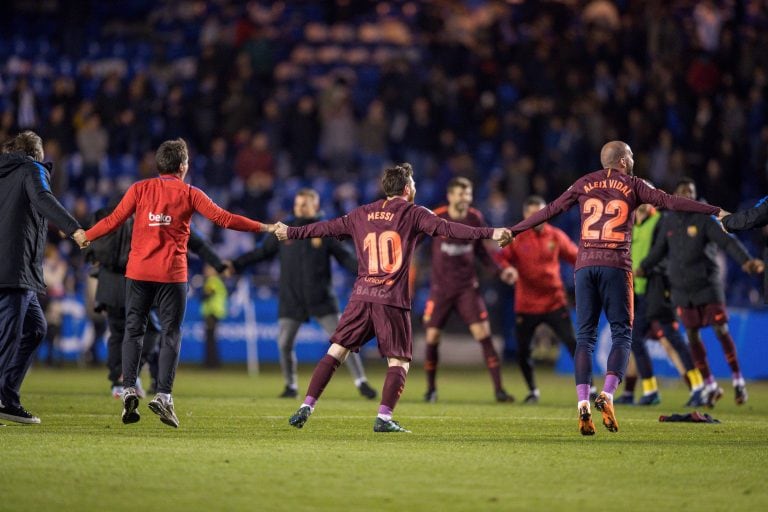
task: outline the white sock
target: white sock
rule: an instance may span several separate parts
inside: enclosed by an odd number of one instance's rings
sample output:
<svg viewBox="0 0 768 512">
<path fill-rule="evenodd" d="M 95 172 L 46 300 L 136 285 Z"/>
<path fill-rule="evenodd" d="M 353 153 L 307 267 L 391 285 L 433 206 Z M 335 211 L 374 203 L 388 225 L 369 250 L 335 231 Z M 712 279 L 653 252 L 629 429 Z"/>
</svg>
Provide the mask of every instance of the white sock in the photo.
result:
<svg viewBox="0 0 768 512">
<path fill-rule="evenodd" d="M 166 394 L 167 393 L 157 393 L 157 396 L 162 398 L 165 401 L 169 403 L 172 403 L 172 397 L 170 393 Z"/>
<path fill-rule="evenodd" d="M 363 383 L 367 382 L 367 379 L 363 378 L 356 378 L 354 382 L 356 387 L 359 388 L 362 384 Z"/>
<path fill-rule="evenodd" d="M 577 410 L 579 410 L 583 407 L 586 407 L 589 412 L 590 408 L 590 404 L 588 400 L 581 400 L 583 401 L 579 401 L 577 406 Z"/>
<path fill-rule="evenodd" d="M 613 394 L 609 393 L 605 391 L 603 391 L 603 393 L 608 399 L 608 400 L 612 402 L 613 400 Z"/>
<path fill-rule="evenodd" d="M 738 378 L 740 379 L 734 379 L 733 381 L 733 385 L 734 387 L 739 386 L 745 386 L 745 380 L 742 378 Z"/>
<path fill-rule="evenodd" d="M 382 414 L 380 413 L 376 416 L 379 418 L 383 420 L 384 421 L 389 421 L 392 419 L 392 415 L 390 414 Z"/>
</svg>

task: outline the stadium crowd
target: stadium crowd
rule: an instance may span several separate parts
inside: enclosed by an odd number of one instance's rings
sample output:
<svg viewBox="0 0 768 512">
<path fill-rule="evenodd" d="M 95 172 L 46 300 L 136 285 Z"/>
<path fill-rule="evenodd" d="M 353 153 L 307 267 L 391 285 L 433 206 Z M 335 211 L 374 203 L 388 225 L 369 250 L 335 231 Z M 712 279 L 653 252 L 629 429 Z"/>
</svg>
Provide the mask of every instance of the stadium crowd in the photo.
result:
<svg viewBox="0 0 768 512">
<path fill-rule="evenodd" d="M 84 226 L 91 214 L 137 179 L 156 174 L 154 151 L 161 141 L 183 136 L 191 147 L 190 181 L 203 186 L 220 205 L 254 219 L 278 220 L 289 211 L 296 191 L 308 185 L 318 191 L 327 215 L 336 215 L 379 196 L 378 175 L 387 161 L 411 161 L 419 178 L 419 202 L 433 207 L 443 203 L 446 185 L 453 176 L 468 176 L 475 184 L 475 203 L 491 225 L 509 225 L 519 219 L 524 199 L 533 193 L 551 199 L 579 176 L 600 166 L 596 156 L 605 140 L 625 139 L 635 151 L 636 173 L 670 192 L 680 177 L 692 176 L 703 198 L 732 212 L 752 203 L 768 189 L 768 5 L 762 1 L 683 0 L 638 2 L 614 1 L 389 1 L 342 0 L 284 2 L 213 0 L 107 2 L 54 0 L 46 2 L 17 2 L 0 23 L 0 141 L 23 129 L 33 129 L 44 138 L 46 159 L 54 163 L 53 192 Z M 253 235 L 221 232 L 199 218 L 196 226 L 214 241 L 222 257 L 233 258 L 254 247 Z M 728 304 L 745 305 L 759 303 L 759 280 L 735 270 L 728 275 Z M 72 243 L 50 235 L 71 267 L 63 286 L 71 292 L 87 270 Z M 573 237 L 578 229 L 578 215 L 570 214 L 556 223 Z M 760 253 L 760 233 L 742 236 L 751 253 Z"/>
</svg>

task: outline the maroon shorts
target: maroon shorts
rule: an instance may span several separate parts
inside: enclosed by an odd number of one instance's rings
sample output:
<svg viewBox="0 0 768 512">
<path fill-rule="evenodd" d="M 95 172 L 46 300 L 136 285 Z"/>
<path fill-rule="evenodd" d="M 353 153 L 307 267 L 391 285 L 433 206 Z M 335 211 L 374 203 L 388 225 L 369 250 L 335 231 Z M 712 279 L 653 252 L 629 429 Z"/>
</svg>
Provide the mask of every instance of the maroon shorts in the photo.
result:
<svg viewBox="0 0 768 512">
<path fill-rule="evenodd" d="M 339 323 L 330 341 L 358 353 L 360 348 L 376 335 L 380 354 L 384 357 L 394 357 L 410 361 L 412 357 L 412 334 L 410 310 L 382 304 L 362 301 L 350 301 L 344 310 L 340 318 Z"/>
<path fill-rule="evenodd" d="M 728 322 L 728 317 L 725 304 L 709 304 L 687 308 L 678 307 L 678 313 L 682 322 L 686 329 L 698 329 L 712 325 L 722 325 Z"/>
<path fill-rule="evenodd" d="M 449 316 L 454 309 L 456 309 L 464 322 L 468 325 L 471 325 L 488 319 L 488 313 L 484 302 L 479 292 L 476 288 L 469 288 L 453 295 L 448 295 L 432 294 L 426 304 L 424 315 L 424 322 L 428 328 L 433 328 L 442 329 L 447 321 Z"/>
</svg>

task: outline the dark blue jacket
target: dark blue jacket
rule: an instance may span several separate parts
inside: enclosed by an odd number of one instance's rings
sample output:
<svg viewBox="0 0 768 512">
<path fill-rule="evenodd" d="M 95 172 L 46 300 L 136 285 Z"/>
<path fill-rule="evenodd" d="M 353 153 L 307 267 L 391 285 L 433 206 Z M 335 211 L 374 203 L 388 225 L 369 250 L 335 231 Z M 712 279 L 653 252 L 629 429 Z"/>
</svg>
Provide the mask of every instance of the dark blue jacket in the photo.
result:
<svg viewBox="0 0 768 512">
<path fill-rule="evenodd" d="M 68 236 L 81 228 L 77 221 L 67 212 L 51 193 L 50 182 L 50 164 L 41 164 L 20 153 L 0 154 L 0 289 L 5 288 L 27 289 L 41 293 L 46 290 L 42 266 L 47 237 L 49 220 Z"/>
</svg>

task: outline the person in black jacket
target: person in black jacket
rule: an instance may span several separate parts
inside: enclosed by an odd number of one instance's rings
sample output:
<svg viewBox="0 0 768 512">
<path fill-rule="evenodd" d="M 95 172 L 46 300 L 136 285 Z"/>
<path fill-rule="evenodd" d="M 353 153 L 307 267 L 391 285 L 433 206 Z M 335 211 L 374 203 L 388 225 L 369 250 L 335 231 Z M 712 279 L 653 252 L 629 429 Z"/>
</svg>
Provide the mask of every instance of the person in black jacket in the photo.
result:
<svg viewBox="0 0 768 512">
<path fill-rule="evenodd" d="M 331 259 L 332 255 L 344 268 L 357 275 L 358 265 L 355 256 L 336 239 L 328 238 L 289 241 L 281 246 L 274 234 L 269 234 L 258 248 L 242 255 L 233 261 L 234 270 L 238 272 L 249 265 L 272 258 L 279 253 L 281 270 L 280 274 L 278 322 L 279 326 L 278 343 L 280 351 L 280 361 L 285 381 L 285 388 L 280 398 L 294 398 L 298 396 L 297 365 L 294 343 L 300 326 L 311 317 L 315 317 L 325 331 L 330 335 L 335 331 L 339 317 L 338 303 L 331 286 Z M 309 189 L 300 189 L 294 198 L 294 218 L 286 221 L 289 226 L 302 226 L 318 221 L 319 197 L 316 191 Z M 377 393 L 368 383 L 360 355 L 354 352 L 347 360 L 347 365 L 355 380 L 355 384 L 362 396 L 371 399 L 375 398 Z"/>
<path fill-rule="evenodd" d="M 722 222 L 724 227 L 729 231 L 734 231 L 747 230 L 768 225 L 768 196 L 765 196 L 752 208 L 738 212 L 723 218 Z M 768 265 L 768 237 L 765 238 L 766 246 L 763 253 L 764 264 L 756 270 L 764 272 L 765 266 Z M 768 273 L 764 273 L 764 302 L 768 304 Z"/>
<path fill-rule="evenodd" d="M 125 274 L 131 243 L 133 224 L 133 218 L 130 218 L 114 232 L 92 242 L 87 251 L 87 257 L 99 264 L 96 270 L 97 286 L 95 297 L 95 312 L 106 312 L 110 334 L 107 344 L 107 356 L 108 378 L 112 384 L 112 395 L 116 398 L 120 398 L 122 393 L 122 347 L 125 330 L 125 297 L 126 281 Z M 159 322 L 155 314 L 151 313 L 144 339 L 141 358 L 142 365 L 148 362 L 153 383 L 150 389 L 154 390 L 157 373 L 157 350 L 160 331 Z M 222 274 L 229 269 L 207 241 L 192 228 L 187 247 Z M 118 196 L 110 202 L 108 206 L 97 211 L 94 216 L 97 222 L 111 213 L 122 197 Z M 145 395 L 140 383 L 137 379 L 137 394 Z"/>
<path fill-rule="evenodd" d="M 726 233 L 719 222 L 711 216 L 689 213 L 667 212 L 658 226 L 659 233 L 649 254 L 640 266 L 640 275 L 647 275 L 667 255 L 667 272 L 670 281 L 672 301 L 677 307 L 688 335 L 693 358 L 705 381 L 704 399 L 711 408 L 724 392 L 718 385 L 710 370 L 700 332 L 703 327 L 712 326 L 724 352 L 731 371 L 736 404 L 744 404 L 748 397 L 744 379 L 741 373 L 735 345 L 728 328 L 728 317 L 725 305 L 725 296 L 716 256 L 719 246 L 740 263 L 745 272 L 757 272 L 762 262 L 752 259 L 743 245 L 734 237 Z M 691 199 L 696 198 L 696 184 L 691 178 L 683 178 L 677 183 L 675 195 Z"/>
<path fill-rule="evenodd" d="M 27 411 L 20 403 L 20 388 L 37 348 L 46 332 L 46 322 L 36 294 L 45 292 L 42 264 L 46 242 L 49 220 L 67 235 L 72 237 L 81 248 L 87 245 L 84 232 L 79 224 L 61 205 L 51 193 L 50 182 L 51 165 L 41 163 L 44 158 L 42 139 L 32 131 L 25 131 L 3 144 L 0 159 L 0 259 L 0 370 L 0 418 L 22 423 L 40 423 L 40 419 Z"/>
</svg>

